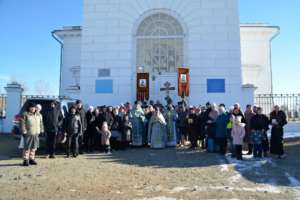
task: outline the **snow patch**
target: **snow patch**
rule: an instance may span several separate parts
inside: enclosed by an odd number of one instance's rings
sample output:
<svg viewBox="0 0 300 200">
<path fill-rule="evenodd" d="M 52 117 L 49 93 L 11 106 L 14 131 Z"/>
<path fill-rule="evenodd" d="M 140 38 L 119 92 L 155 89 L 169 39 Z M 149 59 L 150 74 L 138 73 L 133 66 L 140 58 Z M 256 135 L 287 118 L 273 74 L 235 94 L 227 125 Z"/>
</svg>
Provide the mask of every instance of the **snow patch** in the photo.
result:
<svg viewBox="0 0 300 200">
<path fill-rule="evenodd" d="M 221 172 L 228 172 L 229 171 L 229 167 L 228 164 L 220 164 L 221 170 Z"/>
<path fill-rule="evenodd" d="M 266 192 L 270 193 L 277 194 L 281 193 L 280 189 L 277 188 L 277 187 L 269 185 L 264 185 L 264 184 L 259 187 L 247 188 L 249 187 L 237 187 L 219 186 L 201 187 L 196 187 L 194 188 L 198 191 L 202 191 L 217 190 L 227 191 L 234 192 L 232 191 L 241 192 L 260 192 L 264 193 Z"/>
<path fill-rule="evenodd" d="M 230 184 L 234 184 L 239 182 L 240 179 L 242 179 L 242 175 L 238 173 L 235 173 L 235 175 L 230 177 L 229 180 Z"/>
<path fill-rule="evenodd" d="M 268 164 L 274 165 L 274 164 L 271 159 L 272 158 L 265 158 L 261 159 L 253 158 L 253 156 L 246 155 L 242 157 L 245 159 L 241 161 L 230 157 L 231 156 L 226 156 L 227 161 L 235 167 L 238 171 L 242 173 L 243 172 L 252 170 L 253 172 L 255 169 L 256 168 L 260 168 L 265 165 Z"/>
<path fill-rule="evenodd" d="M 292 176 L 287 172 L 285 172 L 285 175 L 288 179 L 290 183 L 290 186 L 293 187 L 300 187 L 300 181 L 296 178 Z"/>
<path fill-rule="evenodd" d="M 282 191 L 275 186 L 263 184 L 262 184 L 258 187 L 252 187 L 254 188 L 247 187 L 243 187 L 225 186 L 203 186 L 205 187 L 196 186 L 188 188 L 189 187 L 176 187 L 169 191 L 169 193 L 179 193 L 184 191 L 189 192 L 193 192 L 195 191 L 200 192 L 215 191 L 241 192 L 254 192 L 252 193 L 259 192 L 264 193 L 269 192 L 267 193 L 278 194 Z"/>
<path fill-rule="evenodd" d="M 173 188 L 170 192 L 173 193 L 178 193 L 184 191 L 189 190 L 189 188 L 185 187 L 177 187 Z"/>
<path fill-rule="evenodd" d="M 220 162 L 219 166 L 221 167 L 221 172 L 228 172 L 229 170 L 229 166 L 227 162 L 225 162 L 227 161 L 222 158 L 224 157 L 219 157 L 219 164 Z"/>
</svg>

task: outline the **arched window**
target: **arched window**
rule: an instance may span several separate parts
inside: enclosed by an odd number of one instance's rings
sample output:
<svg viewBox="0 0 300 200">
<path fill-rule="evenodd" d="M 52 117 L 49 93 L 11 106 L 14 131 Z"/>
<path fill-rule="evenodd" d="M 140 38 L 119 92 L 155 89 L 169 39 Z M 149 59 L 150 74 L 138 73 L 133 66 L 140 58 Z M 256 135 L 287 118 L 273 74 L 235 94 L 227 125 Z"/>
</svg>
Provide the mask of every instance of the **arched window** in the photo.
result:
<svg viewBox="0 0 300 200">
<path fill-rule="evenodd" d="M 140 24 L 138 28 L 136 36 L 137 44 L 137 67 L 142 68 L 146 72 L 175 72 L 177 67 L 183 66 L 184 62 L 184 32 L 182 27 L 180 23 L 173 17 L 167 14 L 163 13 L 158 13 L 149 16 L 144 19 Z"/>
</svg>

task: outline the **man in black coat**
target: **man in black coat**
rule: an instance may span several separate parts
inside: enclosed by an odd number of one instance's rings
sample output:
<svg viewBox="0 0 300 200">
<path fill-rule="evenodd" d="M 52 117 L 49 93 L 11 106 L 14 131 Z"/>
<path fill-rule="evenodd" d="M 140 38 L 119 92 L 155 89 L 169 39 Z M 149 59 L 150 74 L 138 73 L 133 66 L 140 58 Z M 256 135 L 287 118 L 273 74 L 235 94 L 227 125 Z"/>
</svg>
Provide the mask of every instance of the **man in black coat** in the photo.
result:
<svg viewBox="0 0 300 200">
<path fill-rule="evenodd" d="M 67 149 L 67 157 L 69 157 L 71 152 L 72 152 L 74 158 L 78 156 L 79 149 L 78 138 L 80 134 L 81 136 L 82 129 L 80 116 L 77 112 L 76 114 L 76 108 L 77 107 L 73 106 L 69 109 L 69 112 L 64 122 L 64 126 L 63 127 L 65 132 L 67 136 L 67 141 L 66 145 Z"/>
<path fill-rule="evenodd" d="M 271 153 L 279 156 L 277 157 L 279 158 L 284 158 L 285 156 L 283 146 L 283 128 L 287 123 L 286 114 L 281 110 L 280 110 L 279 106 L 275 106 L 273 111 L 270 114 L 270 123 L 272 126 L 271 133 L 270 152 Z"/>
<path fill-rule="evenodd" d="M 87 152 L 91 152 L 93 150 L 94 144 L 93 146 L 95 138 L 94 137 L 93 123 L 95 120 L 94 109 L 91 105 L 89 108 L 89 109 L 86 114 L 87 126 L 87 128 L 85 132 L 84 133 L 84 143 L 85 149 Z"/>
<path fill-rule="evenodd" d="M 179 130 L 177 139 L 181 146 L 184 146 L 186 142 L 188 136 L 187 125 L 187 121 L 188 113 L 185 106 L 180 105 L 179 107 L 177 123 L 178 130 Z"/>
<path fill-rule="evenodd" d="M 267 136 L 267 132 L 269 129 L 269 118 L 264 114 L 261 112 L 263 111 L 261 107 L 258 107 L 257 110 L 257 114 L 252 117 L 251 122 L 251 129 L 255 131 L 262 131 L 262 150 L 264 153 L 264 157 L 266 157 L 269 150 L 269 141 Z"/>
<path fill-rule="evenodd" d="M 193 149 L 197 147 L 197 143 L 199 135 L 200 129 L 199 122 L 199 118 L 195 112 L 195 109 L 192 107 L 191 106 L 187 121 L 187 126 L 189 135 L 189 139 L 191 143 L 191 148 L 193 148 Z"/>
<path fill-rule="evenodd" d="M 50 108 L 47 110 L 46 111 L 43 117 L 44 124 L 44 128 L 46 133 L 46 137 L 47 149 L 48 158 L 55 158 L 56 137 L 56 136 L 62 123 L 63 119 L 62 113 L 61 112 L 55 101 L 54 100 L 51 104 Z"/>
<path fill-rule="evenodd" d="M 77 113 L 80 117 L 82 127 L 82 131 L 79 136 L 78 140 L 79 144 L 79 154 L 82 154 L 83 153 L 83 149 L 84 139 L 83 132 L 84 134 L 87 128 L 86 112 L 83 107 L 83 104 L 81 100 L 78 100 L 77 99 L 75 107 L 76 106 Z"/>
</svg>

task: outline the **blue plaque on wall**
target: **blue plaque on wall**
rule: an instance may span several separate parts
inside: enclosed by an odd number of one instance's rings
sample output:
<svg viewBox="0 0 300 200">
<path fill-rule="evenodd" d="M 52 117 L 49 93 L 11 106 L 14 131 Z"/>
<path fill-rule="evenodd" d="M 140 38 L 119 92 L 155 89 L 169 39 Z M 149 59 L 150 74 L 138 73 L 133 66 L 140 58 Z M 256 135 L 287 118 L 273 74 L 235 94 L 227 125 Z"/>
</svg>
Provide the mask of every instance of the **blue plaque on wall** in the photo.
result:
<svg viewBox="0 0 300 200">
<path fill-rule="evenodd" d="M 112 94 L 113 92 L 113 80 L 96 80 L 96 93 L 101 94 Z"/>
<path fill-rule="evenodd" d="M 207 93 L 225 93 L 225 79 L 207 79 Z"/>
</svg>

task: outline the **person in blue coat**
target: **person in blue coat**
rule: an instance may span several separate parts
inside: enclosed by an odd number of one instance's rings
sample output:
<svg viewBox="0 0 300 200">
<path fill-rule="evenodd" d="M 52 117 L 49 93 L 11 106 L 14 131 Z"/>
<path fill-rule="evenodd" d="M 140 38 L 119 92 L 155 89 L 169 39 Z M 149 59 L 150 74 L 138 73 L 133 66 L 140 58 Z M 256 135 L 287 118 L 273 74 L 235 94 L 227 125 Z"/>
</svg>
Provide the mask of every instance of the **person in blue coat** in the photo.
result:
<svg viewBox="0 0 300 200">
<path fill-rule="evenodd" d="M 226 139 L 227 133 L 227 125 L 229 121 L 230 116 L 226 113 L 225 105 L 221 104 L 219 107 L 219 114 L 216 121 L 216 144 L 217 142 L 219 152 L 223 155 L 225 155 L 227 150 L 227 137 Z"/>
</svg>

